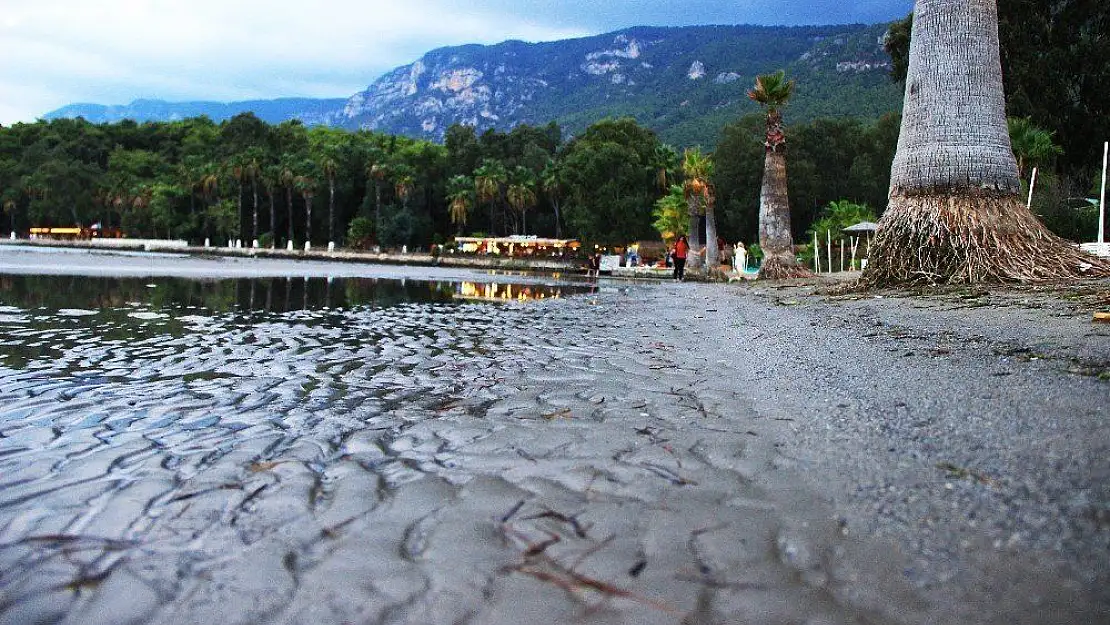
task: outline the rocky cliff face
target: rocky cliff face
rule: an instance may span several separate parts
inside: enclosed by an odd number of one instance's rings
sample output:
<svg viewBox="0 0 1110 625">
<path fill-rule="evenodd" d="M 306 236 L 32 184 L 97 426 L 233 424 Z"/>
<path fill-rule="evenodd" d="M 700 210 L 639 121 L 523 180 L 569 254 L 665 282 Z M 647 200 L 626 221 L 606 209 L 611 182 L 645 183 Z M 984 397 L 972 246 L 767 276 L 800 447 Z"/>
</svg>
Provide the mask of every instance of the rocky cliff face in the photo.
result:
<svg viewBox="0 0 1110 625">
<path fill-rule="evenodd" d="M 493 46 L 468 46 L 435 50 L 412 64 L 395 69 L 349 99 L 336 122 L 344 126 L 439 139 L 452 123 L 474 125 L 480 132 L 489 128 L 506 130 L 520 123 L 543 124 L 554 119 L 572 130 L 607 115 L 635 114 L 647 125 L 673 117 L 679 108 L 687 108 L 680 116 L 685 118 L 730 108 L 741 113 L 746 102 L 745 92 L 757 74 L 784 69 L 812 80 L 843 83 L 844 89 L 857 91 L 862 85 L 890 111 L 899 108 L 899 90 L 888 81 L 889 60 L 881 46 L 885 26 L 850 26 L 799 28 L 717 27 L 637 28 L 603 36 L 541 44 L 509 42 Z M 797 93 L 804 109 L 807 97 L 804 85 Z M 822 99 L 829 98 L 829 89 L 823 89 Z M 870 110 L 860 113 L 865 117 L 876 114 Z"/>
</svg>

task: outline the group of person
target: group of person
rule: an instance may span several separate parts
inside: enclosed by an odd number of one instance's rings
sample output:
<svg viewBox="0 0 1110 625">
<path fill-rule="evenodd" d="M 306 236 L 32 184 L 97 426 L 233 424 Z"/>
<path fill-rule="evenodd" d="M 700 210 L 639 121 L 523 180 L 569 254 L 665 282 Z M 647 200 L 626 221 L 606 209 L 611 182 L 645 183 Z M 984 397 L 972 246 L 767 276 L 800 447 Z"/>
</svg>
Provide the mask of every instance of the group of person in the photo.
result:
<svg viewBox="0 0 1110 625">
<path fill-rule="evenodd" d="M 690 246 L 686 235 L 680 235 L 671 249 L 670 254 L 673 266 L 673 278 L 677 281 L 684 281 L 685 269 L 690 250 Z M 733 252 L 734 270 L 738 273 L 743 273 L 747 259 L 746 249 L 741 242 L 737 242 Z M 718 249 L 723 249 L 724 243 L 722 239 L 718 238 Z M 700 255 L 705 253 L 704 247 L 699 251 Z"/>
</svg>

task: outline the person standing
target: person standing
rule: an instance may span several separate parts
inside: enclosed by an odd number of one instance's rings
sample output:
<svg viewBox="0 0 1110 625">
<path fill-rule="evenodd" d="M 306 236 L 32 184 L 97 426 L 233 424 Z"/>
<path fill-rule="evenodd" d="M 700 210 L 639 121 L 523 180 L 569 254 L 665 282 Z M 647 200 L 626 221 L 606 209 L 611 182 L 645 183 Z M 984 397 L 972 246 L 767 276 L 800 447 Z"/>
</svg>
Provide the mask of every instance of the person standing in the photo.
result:
<svg viewBox="0 0 1110 625">
<path fill-rule="evenodd" d="M 690 250 L 686 235 L 681 235 L 676 242 L 672 251 L 672 255 L 674 266 L 673 276 L 675 280 L 680 281 L 684 279 L 684 273 L 687 257 Z"/>
</svg>

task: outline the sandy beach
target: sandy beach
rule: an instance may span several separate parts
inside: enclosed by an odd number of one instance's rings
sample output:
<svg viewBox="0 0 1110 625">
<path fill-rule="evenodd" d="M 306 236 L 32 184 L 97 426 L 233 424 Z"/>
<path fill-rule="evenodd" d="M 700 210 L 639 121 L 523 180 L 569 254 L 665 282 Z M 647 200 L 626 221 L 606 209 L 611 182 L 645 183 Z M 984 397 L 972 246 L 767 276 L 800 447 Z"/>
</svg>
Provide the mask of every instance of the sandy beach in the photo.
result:
<svg viewBox="0 0 1110 625">
<path fill-rule="evenodd" d="M 107 310 L 29 309 L 0 297 L 0 623 L 686 623 L 1095 623 L 1110 616 L 1110 326 L 1092 323 L 1092 312 L 1110 308 L 1110 286 L 954 291 L 923 296 L 900 293 L 833 294 L 829 284 L 633 283 L 602 279 L 589 293 L 528 303 L 422 302 L 269 312 L 223 312 L 134 304 Z M 313 263 L 240 264 L 170 256 L 101 256 L 46 263 L 0 250 L 0 275 L 42 273 L 41 264 L 88 276 L 251 277 L 334 274 Z M 342 264 L 353 276 L 471 280 L 484 272 Z"/>
</svg>

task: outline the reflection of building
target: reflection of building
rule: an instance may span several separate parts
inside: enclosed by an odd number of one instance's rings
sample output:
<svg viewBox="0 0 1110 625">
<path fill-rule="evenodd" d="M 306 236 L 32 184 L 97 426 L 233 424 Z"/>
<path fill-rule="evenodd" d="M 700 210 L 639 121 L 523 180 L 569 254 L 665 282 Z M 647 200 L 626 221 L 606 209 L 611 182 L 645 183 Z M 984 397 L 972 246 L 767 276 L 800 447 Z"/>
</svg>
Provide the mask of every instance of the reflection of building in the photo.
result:
<svg viewBox="0 0 1110 625">
<path fill-rule="evenodd" d="M 508 237 L 456 237 L 455 240 L 458 251 L 462 253 L 486 255 L 495 255 L 519 258 L 528 257 L 551 258 L 563 258 L 570 255 L 581 246 L 577 240 L 540 238 L 535 236 L 510 236 Z"/>
<path fill-rule="evenodd" d="M 461 282 L 458 286 L 456 297 L 463 299 L 504 302 L 511 301 L 539 300 L 553 298 L 560 298 L 562 294 L 561 289 L 544 285 L 507 284 L 489 283 Z"/>
</svg>

